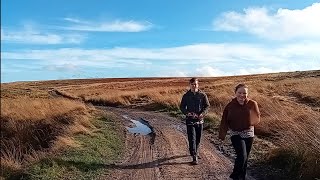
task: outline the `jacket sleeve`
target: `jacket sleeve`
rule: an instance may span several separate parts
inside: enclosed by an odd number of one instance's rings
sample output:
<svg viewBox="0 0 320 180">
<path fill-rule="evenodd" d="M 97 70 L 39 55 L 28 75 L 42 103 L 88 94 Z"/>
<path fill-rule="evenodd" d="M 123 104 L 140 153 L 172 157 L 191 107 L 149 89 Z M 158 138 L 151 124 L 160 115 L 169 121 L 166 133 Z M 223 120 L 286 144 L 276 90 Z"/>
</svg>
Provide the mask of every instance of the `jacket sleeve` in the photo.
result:
<svg viewBox="0 0 320 180">
<path fill-rule="evenodd" d="M 202 94 L 204 95 L 203 99 L 204 98 L 202 102 L 203 102 L 202 107 L 203 105 L 203 108 L 201 112 L 199 113 L 205 115 L 208 113 L 208 112 L 210 105 L 208 98 L 206 94 Z"/>
<path fill-rule="evenodd" d="M 184 94 L 181 101 L 180 105 L 180 109 L 183 114 L 186 115 L 187 113 L 187 109 L 186 108 L 187 104 L 186 100 L 187 102 L 186 95 Z"/>
<path fill-rule="evenodd" d="M 228 124 L 227 120 L 228 112 L 228 105 L 227 105 L 224 110 L 223 113 L 220 125 L 219 132 L 219 139 L 224 140 L 226 136 L 228 129 Z"/>
<path fill-rule="evenodd" d="M 254 122 L 255 125 L 259 123 L 260 121 L 260 116 L 261 114 L 259 109 L 258 104 L 255 100 L 254 102 L 254 110 L 257 116 L 256 119 L 255 124 Z"/>
</svg>

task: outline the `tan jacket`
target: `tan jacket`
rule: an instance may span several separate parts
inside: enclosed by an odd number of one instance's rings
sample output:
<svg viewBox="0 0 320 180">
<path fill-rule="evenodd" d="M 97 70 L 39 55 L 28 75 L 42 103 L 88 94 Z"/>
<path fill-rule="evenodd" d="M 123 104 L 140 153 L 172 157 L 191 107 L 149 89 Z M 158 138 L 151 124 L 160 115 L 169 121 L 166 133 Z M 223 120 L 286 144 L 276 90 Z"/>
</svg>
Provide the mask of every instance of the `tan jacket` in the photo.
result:
<svg viewBox="0 0 320 180">
<path fill-rule="evenodd" d="M 232 129 L 234 131 L 242 131 L 247 129 L 251 126 L 253 126 L 259 123 L 260 121 L 260 113 L 257 102 L 253 100 L 249 99 L 244 102 L 244 105 L 240 105 L 236 99 L 235 97 L 231 102 L 228 103 L 223 112 L 222 118 L 219 131 L 219 138 L 223 140 L 225 137 L 227 133 L 228 129 Z"/>
</svg>

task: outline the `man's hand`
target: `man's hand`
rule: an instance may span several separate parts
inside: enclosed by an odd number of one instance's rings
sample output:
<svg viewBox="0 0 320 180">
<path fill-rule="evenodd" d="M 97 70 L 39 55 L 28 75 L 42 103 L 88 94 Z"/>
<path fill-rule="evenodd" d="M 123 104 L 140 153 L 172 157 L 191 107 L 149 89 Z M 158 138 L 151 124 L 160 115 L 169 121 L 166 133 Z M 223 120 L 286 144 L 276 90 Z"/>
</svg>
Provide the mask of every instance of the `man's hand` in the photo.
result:
<svg viewBox="0 0 320 180">
<path fill-rule="evenodd" d="M 188 112 L 186 116 L 191 117 L 193 117 L 193 113 L 189 112 L 189 114 Z"/>
<path fill-rule="evenodd" d="M 190 112 L 189 113 L 188 112 L 186 116 L 189 117 L 191 117 L 193 119 L 199 119 L 199 117 L 196 113 Z"/>
<path fill-rule="evenodd" d="M 199 120 L 200 120 L 204 118 L 204 115 L 202 113 L 198 116 Z"/>
<path fill-rule="evenodd" d="M 198 115 L 195 113 L 193 113 L 193 119 L 198 119 Z"/>
</svg>

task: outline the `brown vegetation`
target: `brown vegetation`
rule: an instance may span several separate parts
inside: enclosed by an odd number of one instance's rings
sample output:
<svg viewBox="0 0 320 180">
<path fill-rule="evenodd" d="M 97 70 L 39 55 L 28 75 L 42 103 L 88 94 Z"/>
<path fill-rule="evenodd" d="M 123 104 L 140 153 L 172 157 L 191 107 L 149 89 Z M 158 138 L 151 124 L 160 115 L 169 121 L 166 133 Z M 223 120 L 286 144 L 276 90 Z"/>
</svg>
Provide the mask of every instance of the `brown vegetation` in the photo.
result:
<svg viewBox="0 0 320 180">
<path fill-rule="evenodd" d="M 285 73 L 245 76 L 222 77 L 216 78 L 200 78 L 200 89 L 207 93 L 211 104 L 210 115 L 215 118 L 220 117 L 223 109 L 233 96 L 233 89 L 239 82 L 245 82 L 249 87 L 249 96 L 258 102 L 262 113 L 262 121 L 256 129 L 256 135 L 260 138 L 270 141 L 279 148 L 268 151 L 263 155 L 271 160 L 286 156 L 283 154 L 288 154 L 298 160 L 297 171 L 299 176 L 307 178 L 319 175 L 320 143 L 320 92 L 320 71 L 308 71 L 304 72 Z M 46 131 L 56 133 L 61 131 L 63 125 L 70 123 L 71 119 L 77 119 L 79 112 L 84 113 L 85 109 L 84 105 L 78 102 L 53 98 L 48 92 L 52 90 L 72 99 L 78 99 L 98 105 L 118 106 L 156 110 L 164 109 L 177 112 L 182 94 L 188 89 L 188 78 L 151 78 L 139 79 L 96 79 L 80 80 L 50 81 L 3 84 L 1 88 L 2 92 L 1 97 L 8 98 L 1 101 L 1 121 L 7 123 L 1 130 L 5 133 L 12 134 L 3 136 L 10 137 L 11 144 L 15 140 L 11 137 L 33 137 L 25 134 L 15 135 L 11 132 L 21 132 L 28 128 L 30 134 L 34 132 L 36 122 L 44 122 L 41 124 L 51 125 Z M 26 98 L 21 98 L 21 94 L 30 97 L 38 96 L 42 98 L 49 98 L 50 100 L 37 99 L 32 101 Z M 17 162 L 7 158 L 6 163 L 17 167 Z M 80 124 L 87 128 L 90 123 L 81 124 L 88 121 L 82 120 Z M 10 146 L 10 143 L 6 142 L 6 146 Z M 12 98 L 18 98 L 14 102 Z"/>
<path fill-rule="evenodd" d="M 89 120 L 88 108 L 84 104 L 60 98 L 52 99 L 37 99 L 23 96 L 15 99 L 3 98 L 1 100 L 1 166 L 3 174 L 21 170 L 23 166 L 30 162 L 40 159 L 47 154 L 60 149 L 66 146 L 77 146 L 77 144 L 70 136 L 71 134 L 78 133 L 86 133 L 93 127 Z"/>
<path fill-rule="evenodd" d="M 276 158 L 283 156 L 283 152 L 287 152 L 293 157 L 301 161 L 296 164 L 299 176 L 307 178 L 310 173 L 312 177 L 319 172 L 317 161 L 318 161 L 320 152 L 320 133 L 318 129 L 320 126 L 320 95 L 317 90 L 320 89 L 320 71 L 314 71 L 312 72 L 302 72 L 260 75 L 231 77 L 213 78 L 200 78 L 200 88 L 207 93 L 211 104 L 210 116 L 217 117 L 221 116 L 223 108 L 233 96 L 233 89 L 238 83 L 243 82 L 249 85 L 250 91 L 250 97 L 258 102 L 260 106 L 262 115 L 262 121 L 256 129 L 256 133 L 258 137 L 272 142 L 279 148 L 262 151 L 269 152 L 260 158 L 278 159 Z M 155 79 L 131 81 L 101 83 L 86 85 L 80 85 L 76 88 L 63 87 L 58 89 L 63 93 L 71 94 L 88 102 L 105 105 L 138 107 L 146 109 L 158 109 L 177 110 L 182 94 L 188 89 L 188 78 L 162 79 L 164 80 Z M 289 172 L 294 169 L 288 169 Z"/>
</svg>

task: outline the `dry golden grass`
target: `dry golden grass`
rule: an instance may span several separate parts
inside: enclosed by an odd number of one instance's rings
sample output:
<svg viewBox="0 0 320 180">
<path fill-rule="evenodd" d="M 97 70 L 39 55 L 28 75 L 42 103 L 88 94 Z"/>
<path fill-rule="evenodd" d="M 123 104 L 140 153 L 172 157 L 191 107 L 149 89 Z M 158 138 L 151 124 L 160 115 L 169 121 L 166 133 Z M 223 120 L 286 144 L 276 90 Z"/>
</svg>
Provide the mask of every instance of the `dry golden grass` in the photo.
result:
<svg viewBox="0 0 320 180">
<path fill-rule="evenodd" d="M 83 111 L 86 109 L 84 104 L 80 104 L 79 102 L 72 101 L 61 98 L 53 99 L 31 99 L 27 97 L 22 97 L 18 99 L 1 99 L 1 116 L 5 119 L 12 120 L 15 122 L 30 120 L 28 121 L 36 121 L 48 119 L 51 117 L 55 117 L 60 115 L 69 113 L 72 111 Z"/>
<path fill-rule="evenodd" d="M 200 78 L 200 88 L 207 93 L 211 106 L 211 112 L 220 116 L 224 107 L 233 96 L 233 89 L 235 85 L 241 82 L 247 83 L 250 88 L 250 97 L 258 102 L 260 106 L 262 114 L 262 122 L 257 131 L 264 135 L 268 136 L 273 135 L 278 136 L 278 134 L 290 130 L 289 126 L 303 126 L 299 119 L 304 116 L 303 122 L 308 122 L 317 126 L 319 114 L 318 110 L 320 96 L 317 89 L 320 89 L 319 71 L 315 71 L 309 74 L 304 72 L 260 75 L 231 77 L 211 78 Z M 146 108 L 155 104 L 161 105 L 158 107 L 172 107 L 172 109 L 178 109 L 182 94 L 188 89 L 188 78 L 172 78 L 170 79 L 133 79 L 126 81 L 117 82 L 109 81 L 89 84 L 79 85 L 75 88 L 76 85 L 60 87 L 59 91 L 74 97 L 80 97 L 86 101 L 101 104 L 117 106 L 126 106 L 139 105 Z M 309 101 L 310 99 L 315 101 Z"/>
<path fill-rule="evenodd" d="M 67 136 L 68 135 L 64 135 L 62 136 L 58 136 L 54 142 L 53 141 L 52 151 L 57 151 L 63 148 L 68 147 L 80 147 L 81 145 L 71 137 Z M 87 130 L 88 129 L 84 130 L 87 131 Z"/>
<path fill-rule="evenodd" d="M 310 174 L 320 172 L 317 163 L 320 153 L 320 95 L 319 91 L 320 87 L 320 71 L 308 71 L 306 72 L 299 72 L 229 77 L 207 78 L 200 78 L 200 88 L 208 95 L 211 106 L 210 113 L 210 117 L 216 118 L 221 116 L 224 107 L 230 101 L 234 94 L 234 87 L 239 83 L 245 82 L 249 87 L 249 96 L 258 102 L 262 114 L 261 123 L 257 126 L 256 131 L 257 136 L 269 140 L 281 149 L 291 151 L 295 155 L 302 157 L 303 164 L 299 170 Z M 1 100 L 1 104 L 6 104 L 1 106 L 1 114 L 8 119 L 14 119 L 15 121 L 10 122 L 12 130 L 18 126 L 14 123 L 27 120 L 35 122 L 43 120 L 50 117 L 59 116 L 68 117 L 76 111 L 84 112 L 84 105 L 77 102 L 57 99 L 50 95 L 48 91 L 53 89 L 71 99 L 79 99 L 96 104 L 114 106 L 134 107 L 153 110 L 165 109 L 170 110 L 177 110 L 182 96 L 188 90 L 188 82 L 189 78 L 134 78 L 130 79 L 98 79 L 55 81 L 50 81 L 23 83 L 3 84 L 1 88 L 2 92 L 1 97 L 10 97 L 10 100 Z M 69 132 L 78 133 L 77 129 L 83 133 L 91 133 L 81 128 L 86 128 L 91 126 L 79 123 L 69 129 Z M 28 99 L 20 98 L 23 96 L 31 97 L 38 97 L 51 99 L 47 101 L 40 99 L 30 103 Z M 270 151 L 270 155 L 274 155 L 278 151 Z M 16 97 L 16 101 L 11 100 Z"/>
<path fill-rule="evenodd" d="M 18 98 L 1 98 L 1 105 L 1 167 L 11 172 L 18 171 L 25 163 L 39 159 L 43 156 L 45 156 L 44 152 L 54 151 L 67 146 L 76 146 L 77 144 L 69 136 L 74 133 L 90 133 L 90 131 L 93 127 L 89 120 L 88 108 L 82 103 L 61 98 L 49 99 L 30 98 L 25 96 Z"/>
<path fill-rule="evenodd" d="M 222 111 L 226 104 L 230 101 L 234 94 L 234 88 L 238 83 L 245 82 L 249 87 L 250 98 L 256 100 L 259 104 L 262 115 L 262 120 L 256 129 L 256 133 L 260 138 L 264 138 L 272 142 L 281 149 L 292 152 L 296 156 L 302 157 L 303 167 L 301 164 L 300 175 L 308 171 L 312 174 L 319 172 L 316 159 L 320 159 L 320 132 L 318 128 L 320 127 L 320 71 L 314 71 L 312 72 L 301 72 L 244 76 L 213 78 L 200 78 L 200 88 L 207 93 L 211 105 L 210 114 L 214 117 L 221 117 Z M 67 86 L 58 88 L 59 90 L 76 97 L 80 97 L 85 100 L 92 103 L 118 106 L 141 107 L 145 109 L 166 109 L 177 110 L 183 93 L 188 89 L 188 78 L 173 78 L 171 79 L 138 79 L 127 81 L 115 82 L 109 81 L 104 83 L 102 82 L 83 85 L 73 88 Z M 269 153 L 274 155 L 279 150 L 271 151 Z"/>
<path fill-rule="evenodd" d="M 91 102 L 95 104 L 107 105 L 116 106 L 142 106 L 147 107 L 147 105 L 153 105 L 159 107 L 170 108 L 174 108 L 179 107 L 180 99 L 184 91 L 184 88 L 161 87 L 155 87 L 151 88 L 138 90 L 128 90 L 130 91 L 123 90 L 119 90 L 113 89 L 109 91 L 102 88 L 96 89 L 96 92 L 92 89 L 88 90 L 84 89 L 78 90 L 72 90 L 66 91 L 65 89 L 57 91 L 67 97 L 84 99 L 84 101 Z"/>
</svg>

